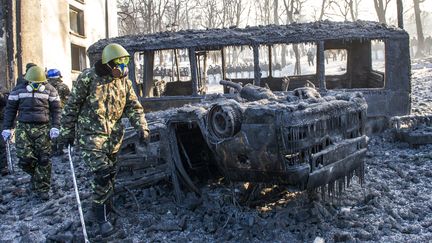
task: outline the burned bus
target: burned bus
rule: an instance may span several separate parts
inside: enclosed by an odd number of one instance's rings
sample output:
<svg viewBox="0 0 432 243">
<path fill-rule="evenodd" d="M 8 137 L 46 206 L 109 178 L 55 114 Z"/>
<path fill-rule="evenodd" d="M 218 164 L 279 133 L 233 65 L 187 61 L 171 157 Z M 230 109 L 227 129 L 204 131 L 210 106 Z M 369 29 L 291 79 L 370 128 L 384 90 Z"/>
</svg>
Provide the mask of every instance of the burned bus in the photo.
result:
<svg viewBox="0 0 432 243">
<path fill-rule="evenodd" d="M 198 30 L 188 30 L 122 37 L 100 40 L 89 48 L 88 53 L 92 63 L 99 59 L 103 48 L 110 43 L 118 43 L 125 47 L 132 56 L 129 66 L 131 80 L 143 106 L 150 125 L 151 139 L 149 144 L 141 144 L 132 128 L 128 127 L 119 157 L 119 172 L 121 185 L 116 188 L 147 186 L 164 179 L 172 179 L 177 198 L 181 197 L 181 184 L 199 193 L 192 178 L 204 171 L 222 176 L 229 180 L 281 184 L 300 190 L 340 186 L 342 189 L 354 174 L 362 181 L 367 142 L 366 132 L 382 129 L 390 117 L 410 113 L 410 65 L 407 33 L 401 29 L 367 21 L 347 22 L 322 21 L 313 23 L 296 23 L 289 25 L 274 25 L 253 27 Z"/>
</svg>

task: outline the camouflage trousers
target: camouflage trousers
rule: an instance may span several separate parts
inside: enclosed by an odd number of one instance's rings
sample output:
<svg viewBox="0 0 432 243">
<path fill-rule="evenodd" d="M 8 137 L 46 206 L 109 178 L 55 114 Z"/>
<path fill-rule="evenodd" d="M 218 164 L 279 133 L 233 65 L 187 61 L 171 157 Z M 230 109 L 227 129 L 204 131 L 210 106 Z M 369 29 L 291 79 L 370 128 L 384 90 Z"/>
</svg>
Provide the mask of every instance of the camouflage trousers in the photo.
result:
<svg viewBox="0 0 432 243">
<path fill-rule="evenodd" d="M 46 124 L 26 123 L 18 122 L 16 129 L 16 153 L 19 160 L 18 165 L 20 168 L 31 176 L 31 185 L 36 192 L 47 192 L 50 190 L 51 176 L 51 163 L 50 159 L 51 147 L 49 135 L 50 125 Z"/>
<path fill-rule="evenodd" d="M 109 198 L 113 196 L 114 190 L 116 171 L 116 153 L 107 153 L 102 151 L 88 150 L 81 148 L 81 152 L 82 158 L 86 164 L 94 174 L 93 180 L 91 184 L 93 192 L 93 203 L 100 204 L 105 204 Z"/>
</svg>

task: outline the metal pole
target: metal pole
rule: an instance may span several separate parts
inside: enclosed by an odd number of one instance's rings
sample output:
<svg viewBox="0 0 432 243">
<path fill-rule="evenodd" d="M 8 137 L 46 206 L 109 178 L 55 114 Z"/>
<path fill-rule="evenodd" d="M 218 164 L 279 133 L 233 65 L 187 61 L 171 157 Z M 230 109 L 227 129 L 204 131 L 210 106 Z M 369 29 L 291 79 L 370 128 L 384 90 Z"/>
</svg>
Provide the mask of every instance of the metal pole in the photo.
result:
<svg viewBox="0 0 432 243">
<path fill-rule="evenodd" d="M 325 73 L 325 55 L 324 42 L 322 41 L 318 41 L 317 44 L 317 53 L 316 68 L 317 78 L 319 85 L 319 89 L 321 92 L 325 92 L 327 90 L 326 86 Z"/>
<path fill-rule="evenodd" d="M 72 154 L 71 150 L 71 146 L 69 144 L 68 149 L 68 154 L 73 181 L 76 198 L 78 206 L 78 209 L 82 227 L 84 238 L 85 243 L 89 243 L 90 242 L 88 239 L 85 223 L 83 214 L 82 209 L 80 198 L 77 185 L 74 169 L 72 158 L 71 154 Z"/>
<path fill-rule="evenodd" d="M 9 144 L 10 139 L 7 139 L 6 142 L 7 161 L 7 165 L 9 173 L 12 174 L 14 173 L 14 169 L 13 164 L 11 157 L 10 146 L 10 142 Z"/>
<path fill-rule="evenodd" d="M 259 49 L 257 45 L 253 46 L 254 66 L 254 80 L 253 84 L 257 86 L 260 86 L 261 74 L 261 70 L 259 64 Z"/>
</svg>

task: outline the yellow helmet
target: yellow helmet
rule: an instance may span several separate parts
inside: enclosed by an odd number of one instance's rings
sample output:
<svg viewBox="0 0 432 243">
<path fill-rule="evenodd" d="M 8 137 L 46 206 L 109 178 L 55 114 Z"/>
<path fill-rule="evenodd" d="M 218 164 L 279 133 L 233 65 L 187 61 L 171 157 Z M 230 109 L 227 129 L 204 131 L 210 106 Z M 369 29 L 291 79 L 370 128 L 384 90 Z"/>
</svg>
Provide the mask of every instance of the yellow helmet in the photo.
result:
<svg viewBox="0 0 432 243">
<path fill-rule="evenodd" d="M 125 48 L 118 44 L 114 43 L 110 44 L 109 44 L 103 49 L 102 56 L 102 64 L 105 64 L 111 61 L 112 60 L 123 57 L 129 57 L 130 55 L 126 50 Z"/>
<path fill-rule="evenodd" d="M 44 69 L 38 66 L 31 66 L 33 67 L 29 68 L 25 75 L 24 79 L 31 82 L 41 83 L 42 82 L 46 82 L 46 77 Z"/>
</svg>

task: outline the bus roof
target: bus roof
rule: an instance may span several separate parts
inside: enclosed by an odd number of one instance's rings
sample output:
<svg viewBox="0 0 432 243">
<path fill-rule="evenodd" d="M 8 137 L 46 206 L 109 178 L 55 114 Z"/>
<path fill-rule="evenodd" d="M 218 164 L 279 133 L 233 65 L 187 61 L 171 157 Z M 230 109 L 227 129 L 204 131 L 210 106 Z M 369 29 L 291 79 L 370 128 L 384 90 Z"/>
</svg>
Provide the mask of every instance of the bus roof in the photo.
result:
<svg viewBox="0 0 432 243">
<path fill-rule="evenodd" d="M 340 22 L 325 21 L 321 21 L 306 23 L 295 23 L 287 25 L 277 25 L 257 26 L 242 28 L 230 27 L 232 28 L 197 30 L 183 30 L 175 32 L 163 32 L 151 34 L 134 35 L 130 35 L 100 40 L 89 47 L 88 52 L 90 56 L 101 53 L 103 47 L 110 43 L 117 43 L 125 47 L 129 52 L 133 53 L 139 51 L 148 51 L 183 48 L 212 49 L 216 49 L 226 46 L 248 45 L 252 46 L 256 45 L 286 43 L 291 43 L 314 42 L 322 40 L 346 40 L 346 41 L 362 39 L 366 40 L 377 39 L 386 39 L 391 38 L 395 39 L 404 38 L 409 39 L 408 33 L 404 30 L 396 27 L 370 21 Z"/>
</svg>

